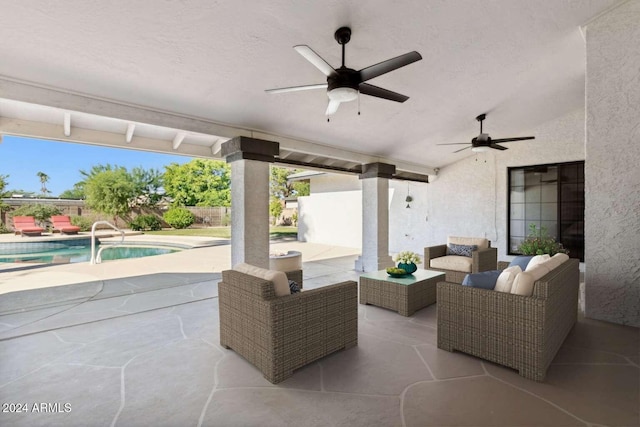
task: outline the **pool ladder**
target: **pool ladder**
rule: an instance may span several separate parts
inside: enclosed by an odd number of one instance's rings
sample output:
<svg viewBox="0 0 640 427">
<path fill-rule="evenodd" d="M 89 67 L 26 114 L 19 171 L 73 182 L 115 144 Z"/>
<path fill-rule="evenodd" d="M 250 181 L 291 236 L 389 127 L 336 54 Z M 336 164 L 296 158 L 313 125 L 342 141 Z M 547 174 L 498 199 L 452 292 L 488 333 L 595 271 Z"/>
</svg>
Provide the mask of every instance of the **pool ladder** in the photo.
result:
<svg viewBox="0 0 640 427">
<path fill-rule="evenodd" d="M 115 247 L 123 244 L 125 235 L 125 232 L 107 221 L 97 221 L 92 225 L 91 236 L 91 260 L 90 262 L 92 265 L 101 263 L 101 255 L 102 251 L 108 247 Z M 121 239 L 119 243 L 114 244 L 107 246 L 101 247 L 96 254 L 95 249 L 95 235 L 96 225 L 106 225 L 110 227 L 121 234 Z"/>
</svg>

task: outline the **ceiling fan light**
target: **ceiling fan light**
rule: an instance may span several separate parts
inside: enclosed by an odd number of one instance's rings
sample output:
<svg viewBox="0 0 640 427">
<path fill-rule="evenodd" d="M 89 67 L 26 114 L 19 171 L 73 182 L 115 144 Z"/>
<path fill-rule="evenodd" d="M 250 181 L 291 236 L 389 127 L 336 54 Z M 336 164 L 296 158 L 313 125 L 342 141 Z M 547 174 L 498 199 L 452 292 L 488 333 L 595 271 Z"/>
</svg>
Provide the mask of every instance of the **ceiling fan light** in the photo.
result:
<svg viewBox="0 0 640 427">
<path fill-rule="evenodd" d="M 477 147 L 473 147 L 472 150 L 474 152 L 484 152 L 488 151 L 488 148 L 483 146 L 479 146 Z"/>
<path fill-rule="evenodd" d="M 329 91 L 328 94 L 329 99 L 333 101 L 344 102 L 348 102 L 357 99 L 358 95 L 358 90 L 350 87 L 338 87 Z"/>
</svg>

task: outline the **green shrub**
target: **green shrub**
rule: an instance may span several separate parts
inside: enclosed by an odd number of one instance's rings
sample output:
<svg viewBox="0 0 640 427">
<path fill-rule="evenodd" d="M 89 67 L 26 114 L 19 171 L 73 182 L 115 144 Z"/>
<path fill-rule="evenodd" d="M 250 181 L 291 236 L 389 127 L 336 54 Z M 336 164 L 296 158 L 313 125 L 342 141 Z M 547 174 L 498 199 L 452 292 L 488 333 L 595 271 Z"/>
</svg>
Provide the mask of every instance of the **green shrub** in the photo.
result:
<svg viewBox="0 0 640 427">
<path fill-rule="evenodd" d="M 129 226 L 132 230 L 137 231 L 151 230 L 154 231 L 161 230 L 162 226 L 160 219 L 154 215 L 138 215 L 134 220 L 129 223 Z"/>
<path fill-rule="evenodd" d="M 225 226 L 226 227 L 230 225 L 231 223 L 231 219 L 230 214 L 227 213 L 222 217 L 221 222 L 221 226 Z"/>
<path fill-rule="evenodd" d="M 556 242 L 554 238 L 548 235 L 547 227 L 542 226 L 539 230 L 535 224 L 531 223 L 529 226 L 529 236 L 518 246 L 518 252 L 524 255 L 538 255 L 549 254 L 551 257 L 557 253 L 563 253 L 568 254 L 569 252 L 560 242 Z"/>
<path fill-rule="evenodd" d="M 80 227 L 80 231 L 85 232 L 91 231 L 92 226 L 93 222 L 90 218 L 86 217 L 78 216 L 71 216 L 70 219 L 71 224 Z"/>
<path fill-rule="evenodd" d="M 171 208 L 163 215 L 164 220 L 172 227 L 177 229 L 181 229 L 186 228 L 193 224 L 195 220 L 194 215 L 188 209 L 179 207 Z"/>
<path fill-rule="evenodd" d="M 49 220 L 52 215 L 60 215 L 62 212 L 62 210 L 55 206 L 50 205 L 34 204 L 29 205 L 24 205 L 19 208 L 15 210 L 10 214 L 13 216 L 33 216 L 37 222 L 44 223 Z"/>
<path fill-rule="evenodd" d="M 10 233 L 11 232 L 6 226 L 3 222 L 0 222 L 0 234 Z"/>
</svg>

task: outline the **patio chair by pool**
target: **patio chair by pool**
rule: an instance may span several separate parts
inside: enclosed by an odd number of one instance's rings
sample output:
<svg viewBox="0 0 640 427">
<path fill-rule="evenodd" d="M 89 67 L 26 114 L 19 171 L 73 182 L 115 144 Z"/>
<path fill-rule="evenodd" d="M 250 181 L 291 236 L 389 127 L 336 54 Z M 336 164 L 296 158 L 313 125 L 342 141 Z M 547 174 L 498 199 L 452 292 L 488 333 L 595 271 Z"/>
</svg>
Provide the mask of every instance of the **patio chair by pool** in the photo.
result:
<svg viewBox="0 0 640 427">
<path fill-rule="evenodd" d="M 14 216 L 13 221 L 14 231 L 16 235 L 26 236 L 40 236 L 44 229 L 36 225 L 35 220 L 33 216 Z"/>
<path fill-rule="evenodd" d="M 237 271 L 240 267 L 248 264 L 239 264 L 234 270 L 222 271 L 222 279 L 219 283 L 220 344 L 227 349 L 232 349 L 260 370 L 265 378 L 272 383 L 278 383 L 292 375 L 294 370 L 339 350 L 346 349 L 357 345 L 357 282 L 350 281 L 290 294 L 285 273 L 248 266 L 255 270 L 245 272 Z M 262 277 L 258 277 L 257 269 L 266 272 Z"/>
<path fill-rule="evenodd" d="M 76 234 L 80 231 L 80 227 L 71 224 L 70 217 L 65 215 L 55 215 L 51 217 L 51 221 L 53 225 L 53 230 L 58 231 L 62 234 Z"/>
</svg>

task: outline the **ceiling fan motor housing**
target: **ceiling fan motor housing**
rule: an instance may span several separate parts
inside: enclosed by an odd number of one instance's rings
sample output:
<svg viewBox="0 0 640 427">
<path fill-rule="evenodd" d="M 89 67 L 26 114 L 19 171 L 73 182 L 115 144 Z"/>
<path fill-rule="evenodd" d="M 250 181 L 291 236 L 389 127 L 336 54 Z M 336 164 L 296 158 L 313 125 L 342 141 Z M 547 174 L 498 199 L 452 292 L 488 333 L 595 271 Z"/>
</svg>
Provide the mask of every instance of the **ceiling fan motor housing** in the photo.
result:
<svg viewBox="0 0 640 427">
<path fill-rule="evenodd" d="M 337 70 L 337 74 L 327 77 L 328 89 L 328 95 L 330 99 L 342 102 L 348 102 L 356 99 L 359 91 L 359 83 L 357 71 L 346 67 L 342 67 Z"/>
</svg>

